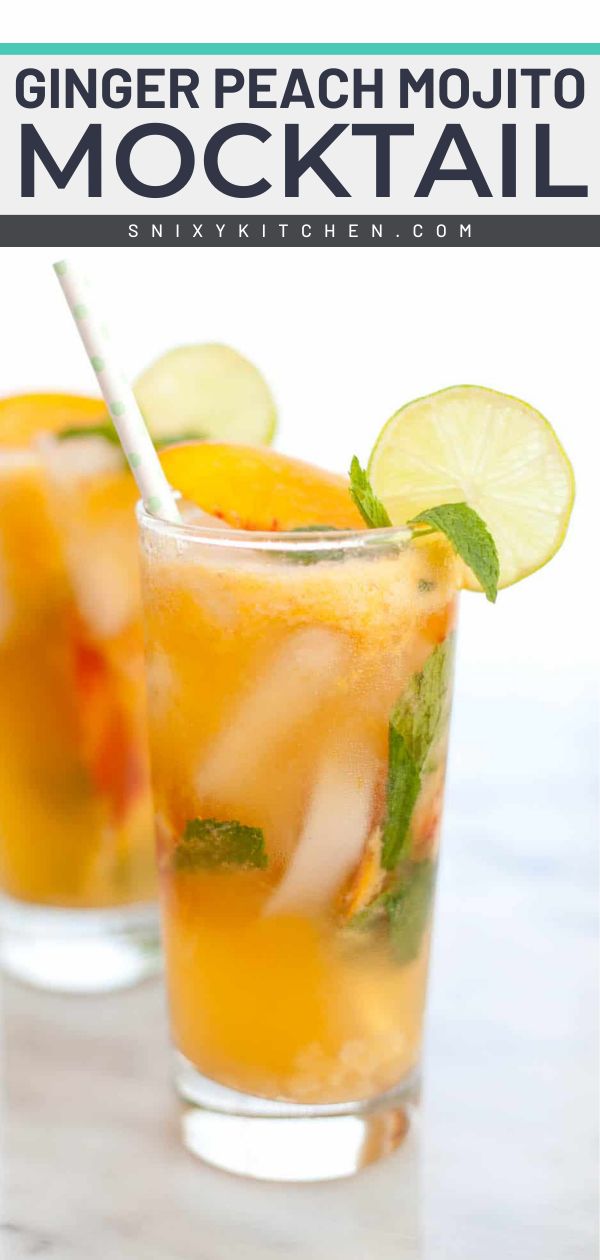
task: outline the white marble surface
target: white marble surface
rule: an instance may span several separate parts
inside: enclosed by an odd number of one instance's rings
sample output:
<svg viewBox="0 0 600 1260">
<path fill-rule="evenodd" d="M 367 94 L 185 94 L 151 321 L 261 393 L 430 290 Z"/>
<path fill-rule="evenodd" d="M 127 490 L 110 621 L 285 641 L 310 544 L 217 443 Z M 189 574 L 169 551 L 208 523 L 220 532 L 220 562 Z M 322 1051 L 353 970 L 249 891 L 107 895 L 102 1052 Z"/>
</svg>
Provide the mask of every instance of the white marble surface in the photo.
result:
<svg viewBox="0 0 600 1260">
<path fill-rule="evenodd" d="M 594 712 L 577 679 L 562 681 L 560 702 L 547 703 L 521 687 L 518 700 L 500 678 L 495 693 L 466 701 L 456 723 L 429 1016 L 425 1094 L 421 1124 L 398 1154 L 349 1181 L 300 1187 L 244 1182 L 201 1166 L 180 1148 L 170 1090 L 163 997 L 158 983 L 112 997 L 67 1000 L 6 983 L 4 993 L 4 1092 L 2 1153 L 2 1260 L 259 1260 L 286 1255 L 295 1260 L 543 1260 L 591 1260 L 595 1253 L 595 941 L 596 937 Z"/>
</svg>

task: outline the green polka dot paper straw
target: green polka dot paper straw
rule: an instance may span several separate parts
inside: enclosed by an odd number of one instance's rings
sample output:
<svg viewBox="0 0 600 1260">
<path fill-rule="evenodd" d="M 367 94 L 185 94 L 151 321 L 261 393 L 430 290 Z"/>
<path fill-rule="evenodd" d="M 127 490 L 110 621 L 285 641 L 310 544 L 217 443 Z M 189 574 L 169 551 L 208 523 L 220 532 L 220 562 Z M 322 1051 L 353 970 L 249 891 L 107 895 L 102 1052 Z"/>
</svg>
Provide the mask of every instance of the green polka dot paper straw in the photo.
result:
<svg viewBox="0 0 600 1260">
<path fill-rule="evenodd" d="M 182 521 L 173 494 L 163 471 L 155 449 L 131 387 L 126 381 L 109 341 L 105 325 L 92 308 L 88 286 L 71 260 L 63 260 L 54 264 L 54 269 L 110 414 L 125 454 L 136 481 L 146 510 L 151 514 L 176 523 Z"/>
</svg>

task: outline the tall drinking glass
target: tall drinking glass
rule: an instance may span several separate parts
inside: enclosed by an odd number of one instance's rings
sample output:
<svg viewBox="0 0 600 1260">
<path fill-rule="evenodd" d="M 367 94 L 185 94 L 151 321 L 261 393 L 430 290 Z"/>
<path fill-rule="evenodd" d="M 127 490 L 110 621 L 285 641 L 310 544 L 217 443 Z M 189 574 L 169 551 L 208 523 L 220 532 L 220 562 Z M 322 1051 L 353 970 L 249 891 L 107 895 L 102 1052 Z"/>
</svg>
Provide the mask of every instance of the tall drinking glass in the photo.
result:
<svg viewBox="0 0 600 1260">
<path fill-rule="evenodd" d="M 183 1104 L 183 1140 L 197 1156 L 234 1172 L 279 1179 L 315 1179 L 344 1175 L 394 1148 L 406 1131 L 417 1088 L 447 744 L 457 583 L 454 558 L 440 536 L 415 541 L 405 529 L 326 533 L 257 534 L 164 523 L 139 509 L 146 632 L 150 737 L 166 963 L 177 1085 Z"/>
<path fill-rule="evenodd" d="M 33 983 L 64 990 L 104 990 L 127 984 L 155 969 L 158 957 L 152 815 L 149 783 L 138 560 L 134 511 L 135 487 L 117 447 L 94 434 L 70 438 L 36 432 L 35 439 L 18 446 L 7 431 L 0 436 L 0 548 L 0 819 L 1 959 L 5 969 Z M 44 396 L 39 402 L 41 426 L 45 415 L 78 417 L 77 400 Z M 36 398 L 14 401 L 13 412 L 36 416 Z M 79 400 L 88 424 L 92 400 Z"/>
</svg>

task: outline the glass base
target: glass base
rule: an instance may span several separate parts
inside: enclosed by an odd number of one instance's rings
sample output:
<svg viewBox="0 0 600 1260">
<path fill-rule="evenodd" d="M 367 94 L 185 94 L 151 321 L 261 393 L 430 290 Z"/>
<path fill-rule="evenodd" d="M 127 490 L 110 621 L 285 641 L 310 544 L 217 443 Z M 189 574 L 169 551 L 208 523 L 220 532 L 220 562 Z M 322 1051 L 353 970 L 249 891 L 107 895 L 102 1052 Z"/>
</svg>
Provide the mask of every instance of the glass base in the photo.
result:
<svg viewBox="0 0 600 1260">
<path fill-rule="evenodd" d="M 33 986 L 65 993 L 101 993 L 130 986 L 154 974 L 160 969 L 161 961 L 157 907 L 153 904 L 105 909 L 75 910 L 36 906 L 6 898 L 0 898 L 0 965 L 5 972 Z"/>
<path fill-rule="evenodd" d="M 296 1182 L 320 1181 L 346 1177 L 395 1150 L 406 1136 L 418 1101 L 420 1076 L 415 1071 L 392 1090 L 368 1101 L 321 1105 L 304 1105 L 266 1099 L 237 1092 L 220 1085 L 203 1076 L 181 1054 L 176 1054 L 175 1083 L 182 1102 L 182 1134 L 186 1148 L 207 1163 L 236 1174 L 261 1179 Z"/>
</svg>

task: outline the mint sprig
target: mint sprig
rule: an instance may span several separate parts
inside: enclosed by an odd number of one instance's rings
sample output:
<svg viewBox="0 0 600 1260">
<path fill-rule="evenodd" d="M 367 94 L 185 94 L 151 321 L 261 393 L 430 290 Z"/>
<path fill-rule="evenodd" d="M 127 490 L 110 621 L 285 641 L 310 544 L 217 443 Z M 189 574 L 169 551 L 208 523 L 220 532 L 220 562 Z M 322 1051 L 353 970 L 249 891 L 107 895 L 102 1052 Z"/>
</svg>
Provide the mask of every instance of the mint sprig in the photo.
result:
<svg viewBox="0 0 600 1260">
<path fill-rule="evenodd" d="M 381 863 L 385 870 L 393 870 L 406 852 L 413 810 L 421 788 L 421 775 L 428 755 L 439 732 L 444 712 L 453 654 L 453 636 L 451 635 L 433 650 L 421 671 L 415 674 L 391 715 L 388 734 L 388 775 L 386 793 L 387 808 L 382 833 Z"/>
<path fill-rule="evenodd" d="M 183 871 L 235 867 L 247 869 L 252 868 L 264 869 L 268 863 L 263 831 L 259 828 L 251 827 L 234 820 L 223 820 L 194 818 L 187 822 L 183 834 L 173 854 L 173 864 L 176 870 Z"/>
<path fill-rule="evenodd" d="M 71 426 L 64 429 L 57 433 L 57 437 L 59 441 L 83 437 L 99 437 L 109 441 L 112 445 L 120 446 L 119 438 L 116 430 L 109 419 L 107 422 L 89 426 Z"/>
<path fill-rule="evenodd" d="M 403 853 L 408 836 L 411 817 L 420 790 L 421 780 L 420 772 L 403 736 L 396 728 L 393 715 L 388 730 L 388 756 L 387 811 L 382 833 L 381 863 L 386 870 L 393 870 Z"/>
<path fill-rule="evenodd" d="M 366 470 L 361 467 L 358 459 L 355 455 L 351 461 L 350 472 L 350 495 L 368 527 L 373 528 L 390 527 L 392 522 L 385 507 L 375 494 L 371 486 Z"/>
<path fill-rule="evenodd" d="M 408 522 L 409 526 L 428 525 L 446 536 L 456 552 L 475 575 L 490 602 L 495 602 L 497 597 L 499 574 L 499 562 L 497 550 L 494 540 L 485 523 L 478 513 L 465 502 L 440 505 L 424 510 Z"/>
<path fill-rule="evenodd" d="M 499 576 L 499 560 L 495 542 L 485 523 L 478 513 L 465 502 L 438 505 L 427 509 L 407 522 L 417 536 L 422 532 L 438 531 L 444 534 L 455 551 L 474 574 L 490 602 L 496 602 Z M 383 503 L 375 495 L 366 472 L 355 455 L 351 461 L 349 493 L 369 528 L 389 527 L 392 522 Z M 429 530 L 422 531 L 421 526 L 428 526 Z"/>
<path fill-rule="evenodd" d="M 454 647 L 454 634 L 449 634 L 444 641 L 436 646 L 427 659 L 421 671 L 415 673 L 394 709 L 391 720 L 398 733 L 402 735 L 418 770 L 422 770 L 439 729 L 445 705 L 452 667 Z"/>
</svg>

